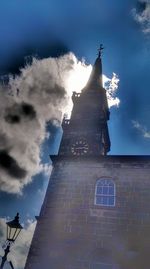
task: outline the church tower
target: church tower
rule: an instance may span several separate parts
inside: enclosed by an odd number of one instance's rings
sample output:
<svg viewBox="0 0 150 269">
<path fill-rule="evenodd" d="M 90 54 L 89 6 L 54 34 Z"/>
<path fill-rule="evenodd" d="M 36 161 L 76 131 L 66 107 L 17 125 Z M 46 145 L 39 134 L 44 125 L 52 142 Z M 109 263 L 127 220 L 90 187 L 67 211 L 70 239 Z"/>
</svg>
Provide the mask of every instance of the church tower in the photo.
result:
<svg viewBox="0 0 150 269">
<path fill-rule="evenodd" d="M 109 112 L 105 90 L 102 83 L 102 71 L 101 52 L 103 48 L 101 45 L 99 53 L 94 65 L 89 79 L 84 89 L 79 93 L 74 92 L 72 98 L 74 104 L 70 120 L 64 119 L 62 124 L 63 130 L 63 135 L 58 155 L 56 156 L 51 156 L 53 168 L 46 195 L 38 218 L 36 227 L 26 264 L 25 269 L 129 269 L 133 268 L 140 269 L 149 269 L 150 229 L 150 197 L 149 193 L 150 187 L 150 156 L 117 156 L 107 155 L 110 149 L 110 141 L 107 123 L 109 119 Z"/>
<path fill-rule="evenodd" d="M 62 124 L 63 130 L 63 136 L 62 141 L 59 152 L 59 155 L 67 156 L 71 155 L 78 156 L 95 156 L 106 155 L 110 150 L 110 142 L 107 123 L 109 119 L 109 112 L 106 94 L 106 92 L 102 84 L 102 72 L 101 51 L 102 47 L 101 47 L 97 58 L 93 67 L 92 73 L 86 86 L 81 92 L 81 94 L 74 92 L 72 97 L 73 105 L 72 115 L 70 120 L 64 119 Z"/>
</svg>

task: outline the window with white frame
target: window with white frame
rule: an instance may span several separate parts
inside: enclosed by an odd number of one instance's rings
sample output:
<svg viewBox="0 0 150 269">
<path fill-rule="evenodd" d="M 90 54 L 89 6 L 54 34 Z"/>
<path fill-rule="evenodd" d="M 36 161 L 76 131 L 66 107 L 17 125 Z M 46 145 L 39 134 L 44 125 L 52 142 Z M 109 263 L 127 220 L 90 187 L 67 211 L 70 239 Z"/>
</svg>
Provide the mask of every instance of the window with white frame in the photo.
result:
<svg viewBox="0 0 150 269">
<path fill-rule="evenodd" d="M 115 184 L 112 179 L 104 178 L 97 180 L 96 184 L 95 193 L 95 203 L 96 205 L 109 206 L 115 206 Z"/>
</svg>

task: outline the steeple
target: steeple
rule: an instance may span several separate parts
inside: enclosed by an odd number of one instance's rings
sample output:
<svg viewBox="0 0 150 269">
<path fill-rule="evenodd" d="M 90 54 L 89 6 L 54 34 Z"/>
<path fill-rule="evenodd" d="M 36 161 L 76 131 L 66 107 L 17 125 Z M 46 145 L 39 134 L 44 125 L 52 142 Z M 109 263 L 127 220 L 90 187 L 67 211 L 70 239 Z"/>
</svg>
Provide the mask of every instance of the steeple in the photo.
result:
<svg viewBox="0 0 150 269">
<path fill-rule="evenodd" d="M 104 48 L 102 44 L 100 44 L 100 48 L 98 50 L 98 56 L 95 61 L 90 77 L 86 86 L 86 88 L 88 87 L 92 89 L 92 88 L 99 87 L 103 87 L 102 78 L 102 63 L 101 59 L 102 51 Z"/>
<path fill-rule="evenodd" d="M 109 110 L 107 100 L 106 91 L 103 87 L 102 82 L 102 69 L 101 54 L 103 47 L 101 44 L 98 52 L 98 56 L 95 62 L 89 79 L 86 86 L 84 88 L 80 93 L 73 92 L 72 99 L 74 105 L 72 112 L 71 119 L 69 120 L 64 119 L 62 124 L 63 130 L 63 136 L 60 148 L 59 155 L 71 156 L 69 155 L 78 156 L 93 156 L 106 155 L 110 150 L 110 144 L 109 133 L 107 123 L 109 119 Z"/>
</svg>

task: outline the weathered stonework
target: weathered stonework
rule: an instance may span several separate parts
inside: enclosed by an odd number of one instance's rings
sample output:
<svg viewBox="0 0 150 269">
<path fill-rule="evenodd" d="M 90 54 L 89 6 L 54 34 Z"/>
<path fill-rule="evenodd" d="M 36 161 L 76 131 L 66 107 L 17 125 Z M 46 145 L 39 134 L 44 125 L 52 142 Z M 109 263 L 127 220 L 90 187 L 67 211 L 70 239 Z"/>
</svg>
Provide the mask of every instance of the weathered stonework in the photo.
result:
<svg viewBox="0 0 150 269">
<path fill-rule="evenodd" d="M 47 192 L 40 214 L 25 268 L 28 269 L 123 269 L 149 269 L 150 229 L 150 157 L 134 156 L 107 156 L 83 158 L 84 157 L 63 157 L 57 156 L 52 158 L 54 166 Z M 116 205 L 113 207 L 100 206 L 94 204 L 95 188 L 96 181 L 102 177 L 112 178 L 116 186 Z"/>
<path fill-rule="evenodd" d="M 40 214 L 25 268 L 28 269 L 132 269 L 149 269 L 150 229 L 150 157 L 138 156 L 106 156 L 110 149 L 110 141 L 107 121 L 109 120 L 109 111 L 105 89 L 103 88 L 102 79 L 102 72 L 101 51 L 103 47 L 101 44 L 98 56 L 95 62 L 90 78 L 81 94 L 74 92 L 72 98 L 74 104 L 70 121 L 64 118 L 62 125 L 64 131 L 59 151 L 58 156 L 52 156 L 53 166 L 54 166 L 50 180 L 46 196 Z M 95 189 L 97 181 L 102 178 L 112 179 L 115 184 L 116 202 L 115 206 L 101 206 L 95 204 Z"/>
</svg>

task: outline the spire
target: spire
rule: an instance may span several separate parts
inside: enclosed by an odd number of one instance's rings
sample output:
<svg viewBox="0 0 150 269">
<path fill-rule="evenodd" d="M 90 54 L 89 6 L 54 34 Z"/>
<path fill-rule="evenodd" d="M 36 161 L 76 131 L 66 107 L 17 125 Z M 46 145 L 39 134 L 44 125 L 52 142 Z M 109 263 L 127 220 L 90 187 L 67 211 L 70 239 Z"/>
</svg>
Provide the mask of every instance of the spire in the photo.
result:
<svg viewBox="0 0 150 269">
<path fill-rule="evenodd" d="M 98 57 L 97 57 L 92 70 L 90 77 L 87 84 L 88 87 L 92 87 L 92 88 L 96 86 L 101 87 L 103 87 L 102 78 L 102 63 L 101 59 L 102 51 L 104 48 L 102 44 L 100 44 L 100 48 L 98 50 Z"/>
</svg>

